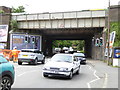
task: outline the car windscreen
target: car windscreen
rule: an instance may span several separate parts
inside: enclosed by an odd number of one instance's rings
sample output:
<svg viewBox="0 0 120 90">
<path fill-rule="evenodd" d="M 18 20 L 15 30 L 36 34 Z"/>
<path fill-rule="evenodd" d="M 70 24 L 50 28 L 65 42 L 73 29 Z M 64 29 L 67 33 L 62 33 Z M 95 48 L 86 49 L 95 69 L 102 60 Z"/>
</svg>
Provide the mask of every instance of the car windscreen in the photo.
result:
<svg viewBox="0 0 120 90">
<path fill-rule="evenodd" d="M 72 55 L 80 57 L 84 57 L 86 56 L 82 53 L 75 53 Z"/>
<path fill-rule="evenodd" d="M 3 63 L 8 62 L 4 57 L 0 56 L 0 63 Z"/>
<path fill-rule="evenodd" d="M 51 60 L 57 62 L 67 62 L 71 63 L 72 61 L 72 56 L 66 55 L 56 55 L 52 57 Z"/>
</svg>

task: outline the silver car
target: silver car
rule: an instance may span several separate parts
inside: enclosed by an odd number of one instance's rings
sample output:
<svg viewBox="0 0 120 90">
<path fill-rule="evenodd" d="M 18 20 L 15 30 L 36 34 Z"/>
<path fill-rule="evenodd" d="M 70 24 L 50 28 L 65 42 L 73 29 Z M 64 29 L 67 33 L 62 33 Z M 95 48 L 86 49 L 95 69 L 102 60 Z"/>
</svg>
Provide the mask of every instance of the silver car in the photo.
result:
<svg viewBox="0 0 120 90">
<path fill-rule="evenodd" d="M 43 65 L 45 62 L 45 57 L 41 51 L 37 49 L 22 49 L 18 56 L 18 65 L 22 65 L 23 62 L 26 62 L 30 64 L 35 64 L 36 66 L 37 62 L 42 62 Z"/>
</svg>

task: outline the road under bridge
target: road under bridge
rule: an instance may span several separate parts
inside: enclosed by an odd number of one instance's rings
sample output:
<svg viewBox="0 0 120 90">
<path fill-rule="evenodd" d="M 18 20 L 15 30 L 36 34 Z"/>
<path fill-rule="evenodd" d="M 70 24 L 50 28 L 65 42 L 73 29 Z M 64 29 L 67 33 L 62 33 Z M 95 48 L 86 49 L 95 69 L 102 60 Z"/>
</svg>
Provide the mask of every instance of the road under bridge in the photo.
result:
<svg viewBox="0 0 120 90">
<path fill-rule="evenodd" d="M 45 54 L 48 52 L 48 55 L 52 56 L 52 42 L 55 40 L 84 40 L 85 42 L 85 53 L 87 57 L 97 58 L 101 57 L 97 52 L 99 52 L 101 50 L 100 54 L 102 51 L 103 53 L 103 46 L 101 47 L 95 47 L 95 45 L 93 45 L 93 37 L 95 42 L 96 38 L 104 37 L 103 36 L 103 32 L 106 22 L 106 11 L 104 10 L 94 10 L 92 11 L 81 11 L 65 12 L 47 13 L 30 14 L 26 14 L 12 15 L 12 19 L 17 21 L 19 25 L 19 29 L 18 31 L 19 33 L 30 34 L 40 35 L 42 36 L 41 49 Z M 97 51 L 96 53 L 96 49 Z M 103 57 L 103 54 L 102 55 Z"/>
</svg>

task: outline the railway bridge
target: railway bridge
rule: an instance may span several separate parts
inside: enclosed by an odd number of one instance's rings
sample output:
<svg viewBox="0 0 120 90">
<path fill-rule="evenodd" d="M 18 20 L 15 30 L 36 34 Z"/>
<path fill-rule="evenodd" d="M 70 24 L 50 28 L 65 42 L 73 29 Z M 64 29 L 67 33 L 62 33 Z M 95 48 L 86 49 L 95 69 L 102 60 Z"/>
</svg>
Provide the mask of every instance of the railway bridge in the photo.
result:
<svg viewBox="0 0 120 90">
<path fill-rule="evenodd" d="M 53 54 L 52 53 L 52 42 L 55 40 L 84 40 L 85 42 L 85 53 L 87 57 L 91 57 L 96 59 L 104 56 L 104 45 L 100 47 L 95 45 L 96 39 L 101 37 L 104 38 L 104 29 L 106 25 L 106 17 L 107 15 L 105 10 L 84 10 L 82 11 L 78 11 L 62 12 L 48 13 L 50 12 L 31 14 L 12 14 L 12 20 L 16 20 L 17 21 L 19 26 L 19 30 L 17 30 L 17 33 L 12 33 L 11 35 L 19 34 L 32 35 L 41 35 L 40 48 L 46 55 L 47 50 L 49 55 Z M 15 43 L 11 42 L 12 43 L 11 48 L 13 48 L 13 44 Z M 11 40 L 12 42 L 13 37 L 10 38 L 12 38 Z"/>
</svg>

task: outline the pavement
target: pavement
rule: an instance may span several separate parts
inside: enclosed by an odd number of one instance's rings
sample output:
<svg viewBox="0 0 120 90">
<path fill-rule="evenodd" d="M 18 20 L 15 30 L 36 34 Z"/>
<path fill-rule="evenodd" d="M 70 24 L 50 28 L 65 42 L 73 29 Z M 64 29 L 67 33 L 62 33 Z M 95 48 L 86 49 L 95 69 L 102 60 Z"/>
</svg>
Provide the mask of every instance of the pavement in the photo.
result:
<svg viewBox="0 0 120 90">
<path fill-rule="evenodd" d="M 89 60 L 91 59 L 87 60 L 87 64 L 92 67 L 92 68 L 96 70 L 96 78 L 98 75 L 98 79 L 104 79 L 102 85 L 103 83 L 103 87 L 101 88 L 119 88 L 118 85 L 118 70 L 120 70 L 120 68 L 115 67 L 111 66 L 108 66 L 106 62 L 105 64 L 104 61 L 96 60 Z M 95 84 L 93 85 L 99 84 L 99 82 Z"/>
</svg>

